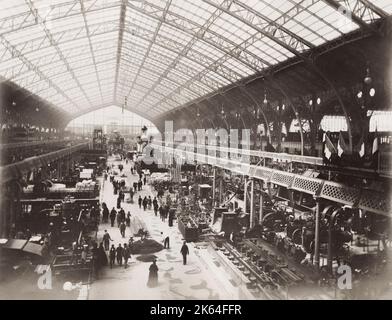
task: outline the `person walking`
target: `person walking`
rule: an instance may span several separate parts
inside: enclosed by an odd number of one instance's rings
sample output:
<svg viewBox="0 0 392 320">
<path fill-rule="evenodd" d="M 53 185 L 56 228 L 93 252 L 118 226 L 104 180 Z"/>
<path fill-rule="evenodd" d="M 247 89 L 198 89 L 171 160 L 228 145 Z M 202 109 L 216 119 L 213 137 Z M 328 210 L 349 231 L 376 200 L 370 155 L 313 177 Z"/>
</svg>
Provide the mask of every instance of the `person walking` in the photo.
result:
<svg viewBox="0 0 392 320">
<path fill-rule="evenodd" d="M 162 206 L 159 207 L 159 212 L 161 220 L 163 221 L 163 217 L 164 213 L 163 212 L 164 210 Z"/>
<path fill-rule="evenodd" d="M 153 263 L 150 265 L 149 270 L 149 275 L 148 279 L 147 286 L 151 288 L 152 287 L 156 287 L 158 283 L 158 270 L 159 270 L 156 264 L 156 260 L 153 260 Z"/>
<path fill-rule="evenodd" d="M 117 263 L 118 265 L 122 266 L 123 250 L 122 246 L 121 245 L 120 243 L 116 249 L 116 253 Z"/>
<path fill-rule="evenodd" d="M 143 209 L 145 212 L 147 207 L 148 201 L 146 196 L 145 196 L 142 203 L 143 205 Z"/>
<path fill-rule="evenodd" d="M 119 229 L 122 221 L 122 220 L 120 212 L 117 214 L 117 223 Z"/>
<path fill-rule="evenodd" d="M 166 204 L 163 208 L 162 213 L 162 221 L 164 222 L 166 221 L 167 213 L 167 209 L 168 211 Z"/>
<path fill-rule="evenodd" d="M 117 213 L 114 207 L 113 208 L 111 211 L 110 216 L 111 223 L 111 227 L 114 227 L 114 223 L 116 218 Z"/>
<path fill-rule="evenodd" d="M 143 185 L 146 185 L 146 180 L 147 182 L 146 176 L 145 174 L 143 180 Z"/>
<path fill-rule="evenodd" d="M 141 191 L 142 189 L 142 182 L 141 178 L 138 182 L 138 191 Z"/>
<path fill-rule="evenodd" d="M 151 210 L 152 206 L 152 201 L 151 196 L 148 196 L 147 202 L 148 210 Z"/>
<path fill-rule="evenodd" d="M 105 202 L 103 202 L 102 205 L 102 221 L 103 223 L 107 223 L 109 218 L 109 211 Z"/>
<path fill-rule="evenodd" d="M 128 211 L 126 219 L 126 223 L 127 227 L 130 227 L 131 215 L 129 211 Z"/>
<path fill-rule="evenodd" d="M 168 223 L 169 227 L 172 227 L 173 225 L 173 221 L 175 217 L 175 210 L 171 209 L 169 209 L 168 218 Z"/>
<path fill-rule="evenodd" d="M 140 209 L 141 209 L 142 203 L 143 200 L 141 196 L 139 194 L 138 203 Z"/>
<path fill-rule="evenodd" d="M 129 190 L 130 198 L 130 203 L 133 204 L 134 202 L 134 198 L 133 200 L 134 195 L 134 191 L 132 187 L 130 187 L 130 192 Z"/>
<path fill-rule="evenodd" d="M 158 204 L 158 200 L 156 198 L 155 196 L 152 202 L 155 216 L 157 216 L 158 208 L 159 208 Z"/>
<path fill-rule="evenodd" d="M 128 261 L 131 256 L 131 254 L 129 246 L 128 247 L 126 243 L 124 243 L 123 253 L 124 261 L 124 268 L 126 269 L 128 266 Z"/>
<path fill-rule="evenodd" d="M 189 249 L 186 243 L 186 241 L 184 241 L 180 251 L 181 255 L 182 253 L 183 259 L 183 265 L 186 265 L 187 261 L 187 255 L 189 255 Z"/>
<path fill-rule="evenodd" d="M 167 237 L 164 237 L 162 243 L 163 241 L 164 247 L 164 249 L 170 249 L 169 244 L 170 241 L 169 236 L 165 236 Z M 161 232 L 161 236 L 163 236 L 163 232 Z"/>
<path fill-rule="evenodd" d="M 138 183 L 135 181 L 133 184 L 134 193 L 136 193 L 138 188 Z"/>
<path fill-rule="evenodd" d="M 99 263 L 100 267 L 105 266 L 106 266 L 108 262 L 107 260 L 107 256 L 104 249 L 103 243 L 100 243 L 99 250 Z"/>
<path fill-rule="evenodd" d="M 100 263 L 99 255 L 100 256 L 98 247 L 96 243 L 93 244 L 92 252 L 93 272 L 96 279 L 98 279 L 99 275 Z"/>
<path fill-rule="evenodd" d="M 120 209 L 121 207 L 121 198 L 120 194 L 117 198 L 117 209 Z"/>
<path fill-rule="evenodd" d="M 122 222 L 126 220 L 126 216 L 125 212 L 123 208 L 121 208 L 119 212 L 120 217 L 121 221 Z"/>
<path fill-rule="evenodd" d="M 106 231 L 108 230 L 104 230 L 103 241 L 105 251 L 108 251 L 109 249 L 110 240 L 111 241 L 113 241 L 110 236 L 110 234 Z"/>
<path fill-rule="evenodd" d="M 114 245 L 112 245 L 110 249 L 109 254 L 110 268 L 112 268 L 115 263 L 116 253 L 116 249 Z"/>
<path fill-rule="evenodd" d="M 124 221 L 122 221 L 119 228 L 120 229 L 120 233 L 123 238 L 125 238 L 126 223 L 125 225 Z"/>
</svg>

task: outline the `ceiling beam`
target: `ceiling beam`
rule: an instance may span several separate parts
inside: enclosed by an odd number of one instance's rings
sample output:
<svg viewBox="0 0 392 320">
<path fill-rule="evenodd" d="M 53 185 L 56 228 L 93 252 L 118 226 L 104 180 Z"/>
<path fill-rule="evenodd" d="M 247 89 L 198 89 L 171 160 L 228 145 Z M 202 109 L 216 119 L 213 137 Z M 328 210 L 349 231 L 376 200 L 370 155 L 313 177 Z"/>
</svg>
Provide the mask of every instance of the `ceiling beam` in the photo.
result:
<svg viewBox="0 0 392 320">
<path fill-rule="evenodd" d="M 101 103 L 103 103 L 103 98 L 102 89 L 98 72 L 96 65 L 96 59 L 94 50 L 92 44 L 91 40 L 90 31 L 86 16 L 85 7 L 83 1 L 84 0 L 80 0 L 81 11 L 83 16 L 84 23 L 89 44 L 90 52 L 93 62 L 95 71 L 96 79 L 97 77 L 97 82 L 99 89 L 101 97 Z"/>
<path fill-rule="evenodd" d="M 31 0 L 25 0 L 25 1 L 34 17 L 36 18 L 37 24 L 39 23 L 50 42 L 52 47 L 55 49 L 71 76 L 77 84 L 81 92 L 85 97 L 88 103 L 91 105 L 91 100 L 90 102 L 89 98 L 80 83 L 78 79 L 75 75 L 73 71 L 56 42 L 53 37 L 50 31 L 46 28 L 46 23 L 38 13 L 38 11 Z"/>
<path fill-rule="evenodd" d="M 301 38 L 285 28 L 279 25 L 269 18 L 246 5 L 238 1 L 235 1 L 236 6 L 231 6 L 231 8 L 226 8 L 212 0 L 202 0 L 206 3 L 225 12 L 227 14 L 237 19 L 243 23 L 254 29 L 264 36 L 270 39 L 297 56 L 299 56 L 301 52 L 310 49 L 314 47 L 311 43 Z"/>
<path fill-rule="evenodd" d="M 327 4 L 338 11 L 342 15 L 348 19 L 351 19 L 358 25 L 362 28 L 376 33 L 379 31 L 364 21 L 364 16 L 367 12 L 372 19 L 371 23 L 375 22 L 376 19 L 379 18 L 378 14 L 371 10 L 369 6 L 367 6 L 360 0 L 354 0 L 354 7 L 351 2 L 347 0 L 322 0 Z"/>
<path fill-rule="evenodd" d="M 28 59 L 18 50 L 6 39 L 1 35 L 0 36 L 0 41 L 5 48 L 10 52 L 12 56 L 17 58 L 32 71 L 36 73 L 40 78 L 45 80 L 48 84 L 49 86 L 53 88 L 70 103 L 76 107 L 77 109 L 81 108 L 59 87 L 51 80 L 37 67 Z"/>
<path fill-rule="evenodd" d="M 123 44 L 123 37 L 124 33 L 125 25 L 126 14 L 127 8 L 126 4 L 127 0 L 122 0 L 122 2 L 120 12 L 119 25 L 118 38 L 117 47 L 116 66 L 115 77 L 113 95 L 113 100 L 116 100 L 118 87 L 119 74 L 121 61 L 122 52 Z"/>
<path fill-rule="evenodd" d="M 158 21 L 158 23 L 155 29 L 153 36 L 150 41 L 142 62 L 139 67 L 135 77 L 131 84 L 127 94 L 127 97 L 131 94 L 134 87 L 141 71 L 142 71 L 144 65 L 149 56 L 152 47 L 155 43 L 159 32 L 162 25 L 165 20 L 166 16 L 167 13 L 171 4 L 171 0 L 170 0 L 168 1 L 167 1 L 166 5 L 162 12 L 162 17 Z"/>
</svg>

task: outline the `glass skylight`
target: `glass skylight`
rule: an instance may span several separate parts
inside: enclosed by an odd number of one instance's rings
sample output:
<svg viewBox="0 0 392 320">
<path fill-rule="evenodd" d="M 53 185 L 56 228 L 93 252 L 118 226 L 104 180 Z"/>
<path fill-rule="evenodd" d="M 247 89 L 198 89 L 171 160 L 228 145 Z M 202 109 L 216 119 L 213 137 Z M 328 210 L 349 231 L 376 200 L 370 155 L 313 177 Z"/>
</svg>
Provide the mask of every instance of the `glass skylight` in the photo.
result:
<svg viewBox="0 0 392 320">
<path fill-rule="evenodd" d="M 355 22 L 326 1 L 270 0 L 239 0 L 228 3 L 222 0 L 170 0 L 128 1 L 122 13 L 122 0 L 86 0 L 82 1 L 54 0 L 0 0 L 0 77 L 10 80 L 40 96 L 57 107 L 69 112 L 81 114 L 85 110 L 115 104 L 121 104 L 127 95 L 129 108 L 140 111 L 144 108 L 149 110 L 149 116 L 154 117 L 252 75 L 361 27 L 361 23 Z M 392 2 L 388 0 L 368 0 L 376 9 L 357 5 L 359 0 L 346 0 L 347 10 L 359 15 L 365 25 L 392 12 Z M 125 15 L 125 21 L 120 20 L 121 13 Z"/>
</svg>

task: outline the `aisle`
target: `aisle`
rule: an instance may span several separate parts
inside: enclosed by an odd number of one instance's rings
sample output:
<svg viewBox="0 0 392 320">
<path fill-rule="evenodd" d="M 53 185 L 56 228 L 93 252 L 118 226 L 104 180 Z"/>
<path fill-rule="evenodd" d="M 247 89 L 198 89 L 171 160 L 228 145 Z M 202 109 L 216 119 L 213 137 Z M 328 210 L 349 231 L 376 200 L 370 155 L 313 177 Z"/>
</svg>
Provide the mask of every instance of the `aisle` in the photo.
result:
<svg viewBox="0 0 392 320">
<path fill-rule="evenodd" d="M 127 269 L 116 265 L 113 269 L 106 267 L 101 271 L 100 278 L 92 283 L 89 294 L 89 299 L 200 299 L 238 299 L 238 289 L 233 286 L 227 287 L 227 281 L 222 284 L 222 274 L 216 276 L 216 271 L 210 268 L 198 258 L 199 249 L 194 248 L 192 244 L 188 244 L 190 251 L 187 265 L 183 266 L 180 251 L 183 240 L 176 223 L 171 227 L 161 221 L 159 217 L 155 217 L 153 210 L 142 211 L 137 204 L 130 204 L 125 201 L 123 207 L 126 213 L 130 210 L 133 220 L 139 225 L 144 225 L 149 232 L 151 238 L 159 242 L 163 240 L 160 232 L 170 236 L 170 249 L 166 249 L 154 254 L 158 257 L 157 261 L 159 284 L 156 288 L 148 288 L 146 284 L 148 277 L 148 269 L 151 263 L 137 261 L 136 256 L 132 256 Z M 110 228 L 110 224 L 101 224 L 99 228 L 98 239 L 101 239 L 106 228 L 113 239 L 113 244 L 117 247 L 118 243 L 127 243 L 130 235 L 136 228 L 132 232 L 127 228 L 126 237 L 122 238 L 117 227 Z M 108 179 L 103 186 L 101 198 L 107 204 L 109 211 L 116 206 L 116 197 L 113 193 L 112 185 Z M 130 167 L 124 164 L 128 184 L 138 179 L 137 175 L 131 176 Z M 143 186 L 143 191 L 137 193 L 134 198 L 137 202 L 138 196 L 152 195 L 149 187 Z"/>
</svg>

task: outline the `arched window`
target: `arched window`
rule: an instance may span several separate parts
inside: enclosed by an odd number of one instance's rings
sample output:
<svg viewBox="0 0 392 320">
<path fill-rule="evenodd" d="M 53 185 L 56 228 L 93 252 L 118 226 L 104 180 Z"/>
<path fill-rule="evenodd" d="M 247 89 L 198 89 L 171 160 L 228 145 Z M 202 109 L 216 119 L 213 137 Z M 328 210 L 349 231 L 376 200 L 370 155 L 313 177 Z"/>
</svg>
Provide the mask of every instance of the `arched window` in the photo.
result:
<svg viewBox="0 0 392 320">
<path fill-rule="evenodd" d="M 111 106 L 102 109 L 96 110 L 81 116 L 73 120 L 67 125 L 66 130 L 76 134 L 92 134 L 95 127 L 102 127 L 104 134 L 110 134 L 116 131 L 117 132 L 124 136 L 130 135 L 131 136 L 140 135 L 141 129 L 145 125 L 148 129 L 149 134 L 153 134 L 158 133 L 158 130 L 152 122 L 136 114 L 127 110 L 123 110 L 116 106 Z"/>
</svg>

